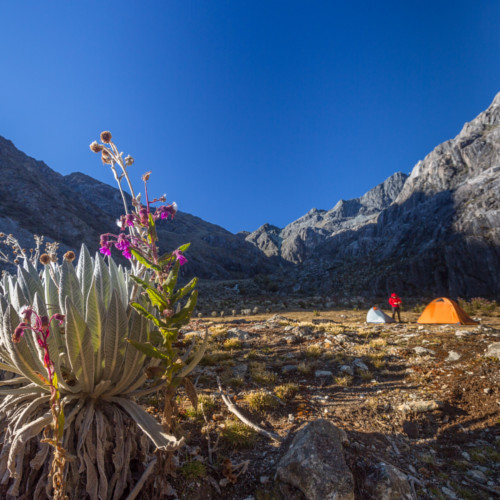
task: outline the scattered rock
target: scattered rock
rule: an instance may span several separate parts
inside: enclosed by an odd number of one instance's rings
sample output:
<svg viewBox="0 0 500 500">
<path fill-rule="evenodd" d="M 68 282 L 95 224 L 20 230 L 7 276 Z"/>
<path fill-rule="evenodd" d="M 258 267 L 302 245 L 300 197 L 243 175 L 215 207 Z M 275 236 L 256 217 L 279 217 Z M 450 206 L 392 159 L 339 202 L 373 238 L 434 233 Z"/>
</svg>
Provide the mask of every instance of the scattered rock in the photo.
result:
<svg viewBox="0 0 500 500">
<path fill-rule="evenodd" d="M 472 479 L 480 483 L 484 484 L 487 482 L 487 478 L 483 472 L 477 469 L 470 469 L 472 470 L 468 470 L 466 474 Z"/>
<path fill-rule="evenodd" d="M 461 358 L 461 354 L 458 353 L 454 351 L 450 351 L 447 358 L 444 360 L 447 362 L 453 362 L 458 360 Z"/>
<path fill-rule="evenodd" d="M 369 369 L 367 366 L 361 359 L 357 358 L 352 363 L 355 368 L 361 371 L 369 371 Z"/>
<path fill-rule="evenodd" d="M 284 365 L 281 370 L 283 374 L 284 374 L 297 371 L 298 369 L 297 365 Z"/>
<path fill-rule="evenodd" d="M 381 462 L 372 467 L 365 480 L 364 486 L 364 490 L 370 494 L 369 498 L 380 500 L 414 500 L 412 493 L 411 488 L 406 476 L 403 472 L 392 465 Z"/>
<path fill-rule="evenodd" d="M 441 490 L 445 496 L 453 500 L 457 500 L 458 498 L 455 493 L 455 492 L 448 488 L 444 486 L 441 489 Z"/>
<path fill-rule="evenodd" d="M 243 330 L 236 328 L 232 328 L 227 331 L 227 338 L 235 338 L 242 341 L 244 340 L 248 340 L 250 338 L 250 334 L 247 332 Z"/>
<path fill-rule="evenodd" d="M 316 370 L 315 372 L 315 376 L 316 378 L 320 378 L 333 377 L 333 373 L 331 371 L 323 370 Z"/>
<path fill-rule="evenodd" d="M 420 356 L 427 355 L 434 355 L 434 351 L 431 350 L 420 346 L 413 348 L 414 352 L 418 355 Z"/>
<path fill-rule="evenodd" d="M 434 400 L 426 401 L 420 400 L 422 401 L 418 401 L 408 402 L 403 404 L 398 407 L 399 410 L 405 412 L 423 413 L 432 411 L 437 410 L 441 407 L 440 403 Z"/>
<path fill-rule="evenodd" d="M 500 359 L 500 342 L 495 342 L 497 343 L 490 344 L 487 349 L 485 353 L 485 357 L 488 357 Z"/>
<path fill-rule="evenodd" d="M 342 445 L 342 434 L 339 429 L 327 420 L 319 419 L 308 424 L 299 431 L 294 438 L 288 450 L 279 463 L 277 470 L 277 478 L 286 485 L 291 485 L 301 491 L 308 500 L 354 500 L 354 479 L 345 461 Z"/>
<path fill-rule="evenodd" d="M 348 365 L 344 365 L 340 367 L 340 371 L 343 373 L 345 373 L 352 376 L 354 375 L 354 371 L 352 367 Z"/>
</svg>

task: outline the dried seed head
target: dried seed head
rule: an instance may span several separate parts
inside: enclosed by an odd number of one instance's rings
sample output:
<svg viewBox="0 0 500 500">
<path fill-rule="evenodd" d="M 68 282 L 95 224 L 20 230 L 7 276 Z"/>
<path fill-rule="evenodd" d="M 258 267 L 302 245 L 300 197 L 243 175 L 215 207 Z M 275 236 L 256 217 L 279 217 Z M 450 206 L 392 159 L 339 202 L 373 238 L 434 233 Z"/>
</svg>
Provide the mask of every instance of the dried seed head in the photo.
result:
<svg viewBox="0 0 500 500">
<path fill-rule="evenodd" d="M 134 162 L 134 158 L 132 156 L 128 155 L 125 159 L 125 162 L 126 166 L 131 166 Z"/>
<path fill-rule="evenodd" d="M 100 138 L 102 142 L 107 144 L 111 142 L 112 137 L 111 132 L 107 131 L 103 131 L 100 135 Z"/>
<path fill-rule="evenodd" d="M 6 235 L 2 232 L 0 232 L 0 238 L 6 237 L 4 236 Z"/>
<path fill-rule="evenodd" d="M 41 255 L 39 260 L 42 265 L 46 265 L 50 263 L 51 261 L 51 259 L 49 255 L 45 253 Z"/>
<path fill-rule="evenodd" d="M 17 259 L 15 259 L 14 262 L 14 264 L 18 265 L 19 264 L 19 260 Z"/>
<path fill-rule="evenodd" d="M 74 252 L 73 251 L 69 251 L 65 253 L 63 257 L 65 261 L 72 262 L 74 261 L 76 257 Z"/>
<path fill-rule="evenodd" d="M 144 174 L 143 173 L 142 180 L 145 182 L 149 180 L 151 173 L 151 171 L 149 171 Z"/>
<path fill-rule="evenodd" d="M 112 161 L 110 153 L 105 149 L 103 149 L 102 152 L 102 160 L 103 164 L 112 164 Z"/>
<path fill-rule="evenodd" d="M 97 143 L 97 141 L 95 141 L 91 143 L 89 147 L 90 147 L 91 151 L 95 152 L 93 153 L 98 153 L 102 151 L 103 150 L 103 146 Z"/>
<path fill-rule="evenodd" d="M 51 261 L 53 262 L 57 262 L 58 258 L 57 260 L 57 255 L 55 253 L 51 253 L 50 256 Z"/>
</svg>

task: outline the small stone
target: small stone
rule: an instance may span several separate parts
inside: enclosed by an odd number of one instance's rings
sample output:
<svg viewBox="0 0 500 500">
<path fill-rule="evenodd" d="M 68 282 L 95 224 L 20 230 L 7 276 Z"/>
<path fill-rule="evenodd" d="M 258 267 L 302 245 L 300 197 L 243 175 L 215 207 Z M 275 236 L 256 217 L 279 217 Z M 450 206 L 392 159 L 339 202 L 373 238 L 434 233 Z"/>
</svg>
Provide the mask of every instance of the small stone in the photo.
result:
<svg viewBox="0 0 500 500">
<path fill-rule="evenodd" d="M 478 482 L 483 484 L 487 482 L 487 478 L 483 472 L 479 470 L 475 469 L 470 469 L 472 470 L 468 470 L 466 474 L 474 480 Z"/>
<path fill-rule="evenodd" d="M 358 358 L 359 359 L 355 359 L 353 362 L 354 367 L 362 371 L 369 371 L 368 367 L 367 366 L 362 360 Z"/>
<path fill-rule="evenodd" d="M 483 392 L 486 394 L 490 394 L 492 391 L 492 389 L 490 388 L 487 388 L 483 389 Z"/>
<path fill-rule="evenodd" d="M 261 475 L 259 479 L 261 484 L 264 484 L 268 482 L 269 480 L 269 476 L 267 476 L 263 475 L 262 477 Z"/>
<path fill-rule="evenodd" d="M 453 362 L 458 360 L 461 356 L 460 354 L 454 351 L 450 351 L 447 358 L 444 360 L 448 362 Z"/>
<path fill-rule="evenodd" d="M 457 500 L 458 498 L 455 493 L 455 492 L 448 488 L 444 486 L 440 488 L 444 495 L 453 500 Z"/>
<path fill-rule="evenodd" d="M 354 371 L 352 367 L 348 365 L 344 365 L 340 367 L 340 371 L 347 374 L 352 376 L 354 375 Z"/>
<path fill-rule="evenodd" d="M 470 461 L 470 456 L 467 452 L 463 451 L 461 454 L 464 459 L 468 461 Z"/>
<path fill-rule="evenodd" d="M 495 342 L 497 343 L 490 344 L 487 349 L 485 353 L 485 357 L 489 357 L 499 359 L 500 361 L 500 342 Z"/>
<path fill-rule="evenodd" d="M 298 370 L 298 369 L 297 365 L 284 365 L 281 370 L 283 374 L 287 373 L 294 372 Z"/>
<path fill-rule="evenodd" d="M 232 328 L 227 331 L 227 338 L 235 338 L 239 340 L 248 340 L 250 337 L 249 333 L 243 330 L 236 328 Z"/>
<path fill-rule="evenodd" d="M 418 346 L 418 347 L 413 348 L 414 352 L 418 355 L 433 355 L 434 353 L 435 352 L 431 350 L 423 347 Z"/>
<path fill-rule="evenodd" d="M 315 373 L 315 377 L 318 378 L 332 377 L 333 375 L 334 374 L 330 371 L 324 370 L 316 370 Z"/>
</svg>

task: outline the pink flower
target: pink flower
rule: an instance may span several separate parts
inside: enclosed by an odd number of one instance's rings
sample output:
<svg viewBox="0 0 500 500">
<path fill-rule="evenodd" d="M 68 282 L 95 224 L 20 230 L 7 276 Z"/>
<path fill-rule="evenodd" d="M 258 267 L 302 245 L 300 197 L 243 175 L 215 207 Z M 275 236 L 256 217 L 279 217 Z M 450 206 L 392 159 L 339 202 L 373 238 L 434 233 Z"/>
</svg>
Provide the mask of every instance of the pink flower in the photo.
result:
<svg viewBox="0 0 500 500">
<path fill-rule="evenodd" d="M 107 256 L 111 256 L 111 247 L 112 243 L 109 240 L 109 236 L 105 234 L 101 236 L 100 240 L 100 244 L 101 246 L 100 251 L 102 254 Z"/>
<path fill-rule="evenodd" d="M 169 215 L 172 219 L 176 213 L 177 209 L 177 205 L 175 202 L 169 205 L 164 205 L 157 208 L 155 213 L 154 216 L 155 219 L 168 219 Z"/>
<path fill-rule="evenodd" d="M 110 244 L 107 245 L 100 248 L 100 252 L 104 255 L 109 256 L 111 256 L 111 253 Z"/>
<path fill-rule="evenodd" d="M 181 266 L 188 262 L 188 260 L 182 255 L 181 251 L 177 249 L 178 250 L 174 250 L 172 253 L 176 258 L 180 265 Z"/>
</svg>

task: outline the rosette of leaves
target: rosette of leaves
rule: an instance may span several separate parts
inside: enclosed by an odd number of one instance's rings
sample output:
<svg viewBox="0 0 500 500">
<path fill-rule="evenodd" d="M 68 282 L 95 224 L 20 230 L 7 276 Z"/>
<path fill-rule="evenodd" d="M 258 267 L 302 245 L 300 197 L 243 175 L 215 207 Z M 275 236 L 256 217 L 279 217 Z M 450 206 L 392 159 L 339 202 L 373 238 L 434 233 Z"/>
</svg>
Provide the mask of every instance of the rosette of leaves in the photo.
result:
<svg viewBox="0 0 500 500">
<path fill-rule="evenodd" d="M 42 431 L 52 422 L 49 407 L 50 391 L 40 374 L 45 373 L 42 351 L 31 335 L 26 334 L 21 342 L 13 344 L 12 335 L 20 320 L 20 312 L 25 305 L 31 305 L 38 314 L 50 316 L 57 312 L 66 316 L 63 332 L 54 321 L 48 341 L 65 415 L 63 447 L 74 458 L 67 463 L 65 474 L 66 490 L 74 498 L 109 499 L 134 498 L 142 480 L 153 471 L 154 449 L 176 450 L 183 442 L 164 432 L 163 427 L 136 402 L 135 398 L 157 388 L 145 387 L 148 369 L 158 365 L 160 360 L 132 346 L 151 343 L 149 321 L 128 304 L 137 287 L 130 279 L 127 272 L 109 259 L 108 266 L 98 253 L 94 259 L 83 245 L 76 268 L 66 260 L 62 265 L 49 264 L 40 274 L 27 259 L 16 276 L 4 275 L 0 285 L 0 369 L 13 373 L 13 377 L 0 382 L 0 493 L 40 499 L 50 496 L 50 483 L 48 479 L 50 446 L 42 441 Z"/>
</svg>

